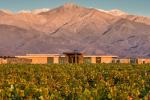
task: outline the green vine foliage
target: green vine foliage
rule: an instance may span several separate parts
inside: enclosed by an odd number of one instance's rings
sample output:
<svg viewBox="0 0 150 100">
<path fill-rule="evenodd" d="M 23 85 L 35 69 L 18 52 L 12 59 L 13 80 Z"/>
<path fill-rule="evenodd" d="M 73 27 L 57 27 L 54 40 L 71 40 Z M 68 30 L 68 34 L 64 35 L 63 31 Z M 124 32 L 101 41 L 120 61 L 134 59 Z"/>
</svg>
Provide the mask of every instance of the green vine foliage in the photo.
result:
<svg viewBox="0 0 150 100">
<path fill-rule="evenodd" d="M 141 65 L 121 64 L 61 64 L 39 65 L 28 65 L 24 64 L 20 65 L 0 65 L 0 100 L 150 100 L 150 64 Z"/>
</svg>

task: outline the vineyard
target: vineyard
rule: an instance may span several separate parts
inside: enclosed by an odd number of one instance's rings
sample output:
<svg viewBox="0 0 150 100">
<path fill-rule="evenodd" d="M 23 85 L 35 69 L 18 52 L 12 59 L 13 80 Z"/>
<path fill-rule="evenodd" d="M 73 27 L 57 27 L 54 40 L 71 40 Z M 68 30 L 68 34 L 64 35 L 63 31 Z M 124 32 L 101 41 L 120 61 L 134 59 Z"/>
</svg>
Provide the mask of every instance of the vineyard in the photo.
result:
<svg viewBox="0 0 150 100">
<path fill-rule="evenodd" d="M 84 64 L 78 65 L 74 64 L 74 65 L 70 64 L 62 65 L 57 64 L 49 65 L 22 65 L 0 65 L 0 100 L 150 100 L 150 64 L 144 65 L 139 65 L 119 64 Z"/>
</svg>

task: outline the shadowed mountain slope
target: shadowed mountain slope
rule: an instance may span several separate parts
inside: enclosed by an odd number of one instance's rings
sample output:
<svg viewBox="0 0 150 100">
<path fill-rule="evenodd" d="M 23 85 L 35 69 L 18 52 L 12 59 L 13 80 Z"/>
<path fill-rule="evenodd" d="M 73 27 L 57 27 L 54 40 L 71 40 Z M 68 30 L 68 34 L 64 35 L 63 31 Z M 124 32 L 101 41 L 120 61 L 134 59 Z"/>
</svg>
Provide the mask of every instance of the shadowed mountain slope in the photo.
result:
<svg viewBox="0 0 150 100">
<path fill-rule="evenodd" d="M 91 8 L 87 8 L 81 7 L 77 5 L 71 4 L 66 4 L 59 7 L 45 12 L 45 11 L 37 14 L 31 13 L 6 14 L 0 12 L 0 45 L 1 43 L 0 51 L 0 55 L 20 55 L 28 53 L 61 53 L 65 51 L 70 51 L 76 49 L 82 52 L 89 54 L 107 54 L 116 55 L 124 57 L 135 57 L 139 56 L 148 57 L 150 56 L 150 25 L 146 22 L 133 19 L 127 15 L 118 16 L 114 15 L 115 11 L 111 14 L 107 12 L 101 11 Z M 138 16 L 137 16 L 139 18 L 143 18 Z"/>
</svg>

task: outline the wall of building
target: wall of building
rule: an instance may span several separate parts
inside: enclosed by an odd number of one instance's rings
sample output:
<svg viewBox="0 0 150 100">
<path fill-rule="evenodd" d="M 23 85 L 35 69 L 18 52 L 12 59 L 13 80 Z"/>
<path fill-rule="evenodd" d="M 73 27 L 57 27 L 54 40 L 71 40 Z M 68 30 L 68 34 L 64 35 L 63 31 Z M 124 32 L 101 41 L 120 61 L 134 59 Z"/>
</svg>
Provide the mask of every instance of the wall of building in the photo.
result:
<svg viewBox="0 0 150 100">
<path fill-rule="evenodd" d="M 137 64 L 143 64 L 145 60 L 146 59 L 139 59 L 138 57 L 137 62 Z"/>
<path fill-rule="evenodd" d="M 52 63 L 56 64 L 59 64 L 59 57 L 57 56 L 53 56 L 55 57 L 29 57 L 29 59 L 32 59 L 32 64 L 54 64 Z"/>
<path fill-rule="evenodd" d="M 112 63 L 113 59 L 112 57 L 101 57 L 101 63 Z"/>
<path fill-rule="evenodd" d="M 42 57 L 38 56 L 21 56 L 18 58 L 22 58 L 31 59 L 32 60 L 32 64 L 54 64 L 52 63 L 58 64 L 59 62 L 59 56 L 47 57 L 49 56 L 40 56 Z"/>
<path fill-rule="evenodd" d="M 150 63 L 150 59 L 145 59 L 145 63 Z"/>
<path fill-rule="evenodd" d="M 142 59 L 140 58 L 136 59 L 130 59 L 126 58 L 128 59 L 120 58 L 122 59 L 117 58 L 117 56 L 86 56 L 82 57 L 82 55 L 80 59 L 79 57 L 79 63 L 123 63 L 128 64 L 133 62 L 133 60 L 134 60 L 135 63 L 141 64 L 146 63 L 150 63 L 150 59 Z M 32 60 L 32 64 L 53 64 L 51 63 L 57 64 L 68 63 L 68 57 L 62 56 L 64 57 L 54 55 L 48 56 L 44 55 L 46 56 L 19 56 L 21 57 L 17 56 L 20 58 L 23 58 Z M 8 63 L 8 60 L 0 59 L 0 64 L 3 63 Z M 16 62 L 18 61 L 13 61 Z M 20 62 L 22 62 L 21 60 Z M 18 62 L 19 64 L 19 61 Z"/>
<path fill-rule="evenodd" d="M 150 59 L 146 58 L 145 59 L 139 58 L 137 60 L 137 64 L 146 64 L 150 63 Z"/>
<path fill-rule="evenodd" d="M 80 55 L 79 58 L 79 64 L 83 64 L 84 63 L 83 58 L 84 60 L 83 55 Z"/>
<path fill-rule="evenodd" d="M 0 59 L 0 64 L 7 64 L 7 59 L 1 58 Z"/>
<path fill-rule="evenodd" d="M 128 64 L 130 63 L 130 59 L 119 59 L 119 63 Z"/>
<path fill-rule="evenodd" d="M 3 59 L 5 58 L 0 58 L 0 64 L 30 64 L 32 61 L 30 59 L 18 58 L 7 58 Z"/>
<path fill-rule="evenodd" d="M 47 57 L 31 57 L 27 58 L 32 60 L 32 64 L 47 64 L 48 62 L 48 61 Z"/>
<path fill-rule="evenodd" d="M 91 63 L 96 63 L 96 57 L 91 57 Z"/>
<path fill-rule="evenodd" d="M 58 58 L 57 56 L 53 58 L 53 62 L 54 64 L 58 64 L 59 62 L 59 56 Z"/>
<path fill-rule="evenodd" d="M 2 58 L 0 58 L 0 64 L 2 64 Z"/>
<path fill-rule="evenodd" d="M 23 58 L 8 58 L 6 59 L 8 64 L 31 64 L 32 60 Z"/>
</svg>

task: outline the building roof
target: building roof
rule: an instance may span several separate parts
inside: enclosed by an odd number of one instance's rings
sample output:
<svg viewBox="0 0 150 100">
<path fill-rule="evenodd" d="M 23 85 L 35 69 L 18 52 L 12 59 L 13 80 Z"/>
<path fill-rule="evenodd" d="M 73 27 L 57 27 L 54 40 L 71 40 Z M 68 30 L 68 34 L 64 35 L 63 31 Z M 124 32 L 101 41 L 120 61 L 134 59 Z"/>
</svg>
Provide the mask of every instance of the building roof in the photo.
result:
<svg viewBox="0 0 150 100">
<path fill-rule="evenodd" d="M 16 58 L 13 56 L 0 56 L 0 58 Z"/>
<path fill-rule="evenodd" d="M 62 54 L 26 54 L 26 56 L 60 56 Z"/>
<path fill-rule="evenodd" d="M 119 56 L 111 55 L 84 55 L 84 57 L 117 57 Z"/>
<path fill-rule="evenodd" d="M 50 57 L 63 56 L 60 54 L 27 54 L 24 56 L 15 56 L 18 57 L 22 58 L 35 57 Z"/>
<path fill-rule="evenodd" d="M 68 55 L 72 55 L 76 54 L 79 55 L 83 55 L 83 53 L 77 52 L 65 52 L 62 54 Z"/>
<path fill-rule="evenodd" d="M 65 52 L 62 54 L 28 54 L 24 56 L 15 56 L 17 57 L 21 57 L 25 58 L 32 57 L 54 57 L 58 56 L 61 57 L 65 57 L 66 54 L 74 54 L 83 55 L 84 58 L 85 57 L 115 57 L 115 58 L 119 56 L 109 55 L 84 55 L 82 53 L 78 53 L 77 51 L 77 53 L 73 52 Z"/>
</svg>

